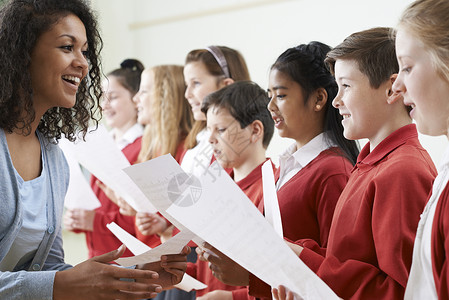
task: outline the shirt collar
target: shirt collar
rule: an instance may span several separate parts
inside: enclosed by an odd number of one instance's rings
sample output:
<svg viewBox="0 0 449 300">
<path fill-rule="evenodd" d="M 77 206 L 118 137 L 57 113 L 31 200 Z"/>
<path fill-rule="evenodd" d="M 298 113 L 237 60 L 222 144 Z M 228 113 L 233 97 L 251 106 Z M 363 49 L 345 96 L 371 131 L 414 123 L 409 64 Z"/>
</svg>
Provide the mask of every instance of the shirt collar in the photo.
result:
<svg viewBox="0 0 449 300">
<path fill-rule="evenodd" d="M 317 157 L 321 152 L 333 146 L 329 144 L 325 137 L 325 133 L 321 133 L 315 137 L 305 145 L 299 149 L 296 148 L 296 143 L 295 143 L 288 147 L 286 151 L 280 156 L 280 160 L 285 162 L 291 157 L 302 167 L 304 167 Z"/>
<path fill-rule="evenodd" d="M 124 149 L 126 146 L 134 142 L 135 140 L 143 135 L 143 128 L 141 124 L 135 123 L 131 128 L 126 131 L 124 135 L 119 139 L 121 140 L 117 140 L 116 143 L 120 150 Z"/>
<path fill-rule="evenodd" d="M 394 150 L 403 144 L 408 140 L 412 138 L 418 138 L 418 135 L 415 124 L 409 124 L 398 129 L 393 132 L 374 148 L 372 152 L 370 152 L 370 144 L 369 142 L 364 146 L 359 155 L 357 161 L 356 168 L 358 164 L 373 165 L 381 160 Z"/>
</svg>

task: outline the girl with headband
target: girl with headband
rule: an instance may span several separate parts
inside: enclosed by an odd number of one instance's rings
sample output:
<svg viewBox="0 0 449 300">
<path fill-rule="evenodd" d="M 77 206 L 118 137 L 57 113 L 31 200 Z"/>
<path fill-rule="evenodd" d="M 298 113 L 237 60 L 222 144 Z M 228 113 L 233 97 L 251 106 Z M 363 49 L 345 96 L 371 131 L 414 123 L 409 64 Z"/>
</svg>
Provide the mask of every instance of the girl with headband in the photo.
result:
<svg viewBox="0 0 449 300">
<path fill-rule="evenodd" d="M 184 68 L 184 75 L 186 86 L 185 96 L 190 104 L 195 122 L 192 129 L 188 135 L 185 142 L 186 151 L 181 163 L 181 166 L 185 172 L 197 175 L 204 173 L 209 166 L 213 159 L 213 149 L 209 142 L 209 134 L 206 129 L 206 116 L 201 110 L 201 106 L 205 97 L 211 93 L 231 84 L 236 81 L 250 80 L 249 72 L 245 61 L 242 55 L 237 51 L 231 48 L 223 46 L 210 46 L 203 49 L 198 49 L 190 51 L 187 55 Z M 238 288 L 226 285 L 214 278 L 206 263 L 204 268 L 196 274 L 196 278 L 202 281 L 212 281 L 216 284 L 214 289 L 227 290 Z M 158 299 L 195 299 L 195 292 L 187 293 L 181 290 L 174 289 L 165 292 L 165 296 L 159 294 Z M 191 263 L 196 261 L 196 254 L 193 249 L 188 259 Z M 208 287 L 207 289 L 196 292 L 196 296 L 201 296 L 212 290 Z M 175 227 L 172 234 L 176 234 L 178 231 Z M 193 242 L 190 246 L 196 246 Z"/>
</svg>

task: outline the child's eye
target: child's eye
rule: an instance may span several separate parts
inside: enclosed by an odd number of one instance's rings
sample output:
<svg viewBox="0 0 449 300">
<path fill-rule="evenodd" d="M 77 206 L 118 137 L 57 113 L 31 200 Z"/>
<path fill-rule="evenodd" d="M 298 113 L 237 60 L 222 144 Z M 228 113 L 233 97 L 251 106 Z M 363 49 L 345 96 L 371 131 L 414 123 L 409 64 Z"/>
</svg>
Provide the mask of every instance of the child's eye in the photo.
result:
<svg viewBox="0 0 449 300">
<path fill-rule="evenodd" d="M 226 128 L 218 128 L 217 131 L 220 135 L 221 134 L 225 132 L 226 130 Z"/>
<path fill-rule="evenodd" d="M 276 98 L 281 100 L 285 98 L 287 96 L 283 94 L 279 95 L 276 95 Z"/>
<path fill-rule="evenodd" d="M 344 88 L 346 88 L 351 87 L 347 84 L 342 84 L 343 89 Z"/>
<path fill-rule="evenodd" d="M 401 72 L 408 73 L 410 72 L 411 68 L 412 67 L 405 67 L 401 69 Z"/>
</svg>

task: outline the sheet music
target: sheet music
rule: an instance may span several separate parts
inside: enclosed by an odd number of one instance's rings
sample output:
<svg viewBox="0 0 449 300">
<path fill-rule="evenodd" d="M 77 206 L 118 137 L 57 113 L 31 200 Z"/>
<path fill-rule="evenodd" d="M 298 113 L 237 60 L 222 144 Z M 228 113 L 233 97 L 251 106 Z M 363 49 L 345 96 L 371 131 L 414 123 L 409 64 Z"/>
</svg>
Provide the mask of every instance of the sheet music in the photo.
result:
<svg viewBox="0 0 449 300">
<path fill-rule="evenodd" d="M 153 213 L 157 211 L 151 203 L 123 171 L 122 169 L 129 166 L 130 164 L 124 155 L 115 144 L 111 136 L 103 126 L 100 124 L 97 130 L 90 132 L 86 136 L 86 141 L 79 140 L 74 143 L 67 144 L 69 149 L 75 159 L 95 176 L 124 199 L 138 212 L 148 212 Z"/>
<path fill-rule="evenodd" d="M 267 160 L 262 166 L 263 195 L 264 203 L 264 209 L 265 217 L 272 226 L 278 235 L 283 239 L 283 231 L 282 222 L 275 184 L 275 180 L 271 161 Z"/>
<path fill-rule="evenodd" d="M 67 141 L 69 140 L 61 139 L 59 145 L 64 153 L 70 169 L 70 179 L 68 188 L 65 199 L 64 206 L 69 209 L 76 209 L 93 210 L 101 206 L 101 204 L 94 193 L 87 180 L 83 174 L 77 161 L 73 157 L 73 156 L 67 148 L 67 144 L 71 142 Z"/>
<path fill-rule="evenodd" d="M 164 243 L 159 247 L 155 248 L 153 254 L 145 254 L 151 250 L 151 248 L 124 230 L 114 222 L 106 225 L 109 230 L 135 255 L 134 260 L 126 260 L 126 258 L 117 260 L 116 262 L 125 266 L 130 266 L 141 263 L 149 263 L 148 259 L 152 260 L 151 255 L 159 258 L 153 261 L 159 260 L 161 255 L 172 253 L 179 253 L 182 249 L 193 237 L 193 233 L 186 230 L 177 234 L 175 239 L 173 238 Z M 187 274 L 184 274 L 182 281 L 173 287 L 189 292 L 194 289 L 199 290 L 206 288 L 206 285 Z M 146 256 L 150 256 L 150 259 Z M 160 247 L 164 245 L 164 247 Z"/>
<path fill-rule="evenodd" d="M 173 158 L 169 155 L 165 155 L 152 160 L 126 168 L 125 171 L 142 190 L 144 194 L 152 195 L 153 204 L 165 216 L 175 219 L 195 234 L 228 256 L 271 286 L 276 287 L 281 284 L 305 299 L 339 299 L 332 290 L 301 261 L 279 236 L 258 210 L 229 176 L 222 176 L 226 173 L 216 162 L 210 166 L 207 173 L 198 178 L 185 174 Z"/>
</svg>

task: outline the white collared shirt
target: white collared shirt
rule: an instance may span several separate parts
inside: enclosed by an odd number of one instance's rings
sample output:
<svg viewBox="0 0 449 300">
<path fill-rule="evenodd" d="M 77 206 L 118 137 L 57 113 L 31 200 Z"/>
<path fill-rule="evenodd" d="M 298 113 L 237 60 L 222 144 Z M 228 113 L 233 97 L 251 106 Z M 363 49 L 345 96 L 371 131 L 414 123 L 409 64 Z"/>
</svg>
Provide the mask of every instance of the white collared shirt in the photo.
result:
<svg viewBox="0 0 449 300">
<path fill-rule="evenodd" d="M 296 143 L 295 143 L 288 147 L 286 151 L 280 155 L 279 159 L 280 171 L 280 175 L 279 179 L 276 184 L 277 191 L 297 173 L 306 166 L 313 160 L 323 151 L 333 146 L 334 145 L 329 145 L 328 141 L 325 138 L 325 133 L 321 133 L 315 137 L 305 145 L 298 150 Z"/>
<path fill-rule="evenodd" d="M 143 126 L 137 123 L 127 130 L 123 136 L 118 140 L 115 141 L 119 149 L 122 150 L 128 145 L 134 142 L 135 140 L 143 135 Z"/>
<path fill-rule="evenodd" d="M 427 203 L 421 216 L 418 226 L 414 244 L 412 264 L 410 273 L 405 292 L 405 299 L 438 299 L 433 274 L 431 248 L 432 226 L 436 207 L 441 194 L 449 180 L 449 149 L 448 147 L 441 164 L 438 175 L 435 179 L 432 189 L 432 194 Z"/>
<path fill-rule="evenodd" d="M 187 173 L 192 174 L 199 176 L 205 173 L 211 162 L 213 153 L 213 149 L 209 141 L 210 133 L 208 130 L 204 129 L 198 133 L 196 138 L 197 144 L 194 148 L 187 150 L 182 160 L 181 165 L 182 169 Z"/>
</svg>

